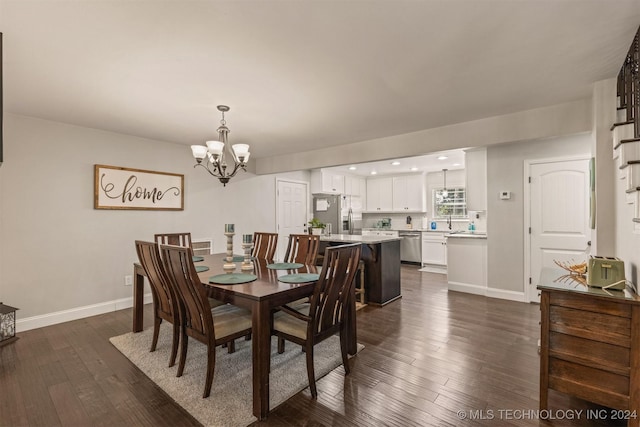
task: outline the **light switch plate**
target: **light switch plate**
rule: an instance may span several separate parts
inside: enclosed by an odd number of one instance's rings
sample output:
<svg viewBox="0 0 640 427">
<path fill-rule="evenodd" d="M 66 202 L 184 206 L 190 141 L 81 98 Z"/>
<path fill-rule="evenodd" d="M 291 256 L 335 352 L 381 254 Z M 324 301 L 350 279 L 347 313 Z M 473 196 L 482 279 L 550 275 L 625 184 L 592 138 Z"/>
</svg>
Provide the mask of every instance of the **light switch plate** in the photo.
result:
<svg viewBox="0 0 640 427">
<path fill-rule="evenodd" d="M 509 191 L 500 191 L 500 199 L 503 200 L 509 200 L 511 197 L 511 192 Z"/>
</svg>

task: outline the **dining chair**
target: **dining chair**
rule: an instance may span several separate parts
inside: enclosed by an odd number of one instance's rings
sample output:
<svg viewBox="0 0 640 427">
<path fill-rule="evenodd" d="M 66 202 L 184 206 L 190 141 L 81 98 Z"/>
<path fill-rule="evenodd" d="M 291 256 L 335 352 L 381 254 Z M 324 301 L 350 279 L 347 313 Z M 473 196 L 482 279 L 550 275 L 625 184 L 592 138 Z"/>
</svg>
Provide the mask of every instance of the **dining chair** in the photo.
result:
<svg viewBox="0 0 640 427">
<path fill-rule="evenodd" d="M 154 240 L 160 245 L 173 245 L 187 247 L 191 248 L 193 251 L 192 241 L 190 232 L 186 232 L 184 233 L 170 233 L 154 234 Z M 213 298 L 209 298 L 209 303 L 212 308 L 218 306 L 225 305 L 222 301 L 217 300 Z"/>
<path fill-rule="evenodd" d="M 314 345 L 339 332 L 342 359 L 346 375 L 350 372 L 347 353 L 347 324 L 345 316 L 348 309 L 349 299 L 352 298 L 355 277 L 360 257 L 361 245 L 357 243 L 347 245 L 328 247 L 325 252 L 325 257 L 318 281 L 308 304 L 297 310 L 288 305 L 281 306 L 279 311 L 274 313 L 272 334 L 278 336 L 278 353 L 284 353 L 284 340 L 288 340 L 297 344 L 302 345 L 306 354 L 307 370 L 310 390 L 313 398 L 317 398 L 314 367 L 313 352 Z"/>
<path fill-rule="evenodd" d="M 254 232 L 253 240 L 254 244 L 252 255 L 255 258 L 265 259 L 269 260 L 273 260 L 277 247 L 278 233 Z"/>
<path fill-rule="evenodd" d="M 153 304 L 154 328 L 150 352 L 155 352 L 159 335 L 159 331 L 160 325 L 163 320 L 170 322 L 173 326 L 172 348 L 169 363 L 169 367 L 173 366 L 175 363 L 180 335 L 180 321 L 178 303 L 177 297 L 166 273 L 160 255 L 157 243 L 141 241 L 135 240 L 135 246 L 139 261 L 145 271 L 151 289 Z"/>
<path fill-rule="evenodd" d="M 251 333 L 252 318 L 249 311 L 227 304 L 211 309 L 209 304 L 205 287 L 200 281 L 192 259 L 192 252 L 191 248 L 169 245 L 161 245 L 160 249 L 167 273 L 177 292 L 180 302 L 179 307 L 182 329 L 180 355 L 177 377 L 183 376 L 188 346 L 189 336 L 207 345 L 207 370 L 203 398 L 209 397 L 215 368 L 215 347 L 224 344 L 231 346 L 235 339 Z"/>
<path fill-rule="evenodd" d="M 154 235 L 154 240 L 160 245 L 172 245 L 188 247 L 193 250 L 192 241 L 190 232 L 183 233 L 163 233 Z"/>
<path fill-rule="evenodd" d="M 289 237 L 288 245 L 286 250 L 284 262 L 288 262 L 293 263 L 293 262 L 314 265 L 318 252 L 320 240 L 320 236 L 307 234 L 291 234 Z"/>
</svg>

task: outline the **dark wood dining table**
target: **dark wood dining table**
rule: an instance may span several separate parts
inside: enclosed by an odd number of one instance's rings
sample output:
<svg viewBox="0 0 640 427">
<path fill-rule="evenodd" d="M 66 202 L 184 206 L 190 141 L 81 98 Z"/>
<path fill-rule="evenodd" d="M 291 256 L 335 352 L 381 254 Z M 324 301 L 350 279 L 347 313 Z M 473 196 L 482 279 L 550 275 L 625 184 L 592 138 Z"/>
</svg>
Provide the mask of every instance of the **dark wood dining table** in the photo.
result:
<svg viewBox="0 0 640 427">
<path fill-rule="evenodd" d="M 292 270 L 275 270 L 266 267 L 273 261 L 255 259 L 251 261 L 254 267 L 252 271 L 241 271 L 241 262 L 236 262 L 235 273 L 247 273 L 256 275 L 257 279 L 247 283 L 228 285 L 213 284 L 208 282 L 210 277 L 224 273 L 223 266 L 225 254 L 203 255 L 203 261 L 195 262 L 195 266 L 206 266 L 210 270 L 199 273 L 200 280 L 206 288 L 210 297 L 250 310 L 252 314 L 252 356 L 253 378 L 253 414 L 260 420 L 266 419 L 269 411 L 269 377 L 271 350 L 271 315 L 273 308 L 312 295 L 316 282 L 295 284 L 285 283 L 278 280 L 279 276 L 295 273 L 315 273 L 319 267 L 308 265 Z M 133 332 L 139 332 L 143 330 L 144 279 L 145 273 L 140 264 L 134 263 L 133 311 Z M 352 355 L 357 353 L 355 295 L 351 294 L 346 314 L 348 335 L 348 353 Z"/>
</svg>

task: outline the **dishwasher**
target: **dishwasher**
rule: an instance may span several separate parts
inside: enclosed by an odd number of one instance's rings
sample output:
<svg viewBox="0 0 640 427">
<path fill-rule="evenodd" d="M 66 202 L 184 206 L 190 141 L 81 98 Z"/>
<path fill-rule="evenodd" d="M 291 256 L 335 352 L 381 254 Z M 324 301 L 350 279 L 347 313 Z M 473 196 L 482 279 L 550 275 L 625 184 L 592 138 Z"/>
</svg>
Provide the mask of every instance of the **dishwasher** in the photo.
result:
<svg viewBox="0 0 640 427">
<path fill-rule="evenodd" d="M 400 231 L 398 236 L 401 238 L 400 247 L 400 255 L 401 261 L 416 263 L 421 263 L 422 258 L 421 255 L 421 243 L 422 232 Z"/>
</svg>

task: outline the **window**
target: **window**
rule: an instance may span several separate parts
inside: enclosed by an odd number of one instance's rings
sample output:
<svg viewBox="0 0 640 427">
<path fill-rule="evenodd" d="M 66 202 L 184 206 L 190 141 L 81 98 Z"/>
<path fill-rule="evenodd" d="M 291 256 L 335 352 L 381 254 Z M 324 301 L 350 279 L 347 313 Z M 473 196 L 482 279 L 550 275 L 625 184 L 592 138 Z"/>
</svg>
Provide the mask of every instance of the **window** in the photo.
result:
<svg viewBox="0 0 640 427">
<path fill-rule="evenodd" d="M 433 219 L 443 219 L 451 217 L 453 219 L 460 219 L 467 218 L 466 199 L 466 193 L 465 188 L 459 187 L 454 188 L 447 188 L 446 193 L 445 193 L 443 188 L 433 189 Z"/>
</svg>

